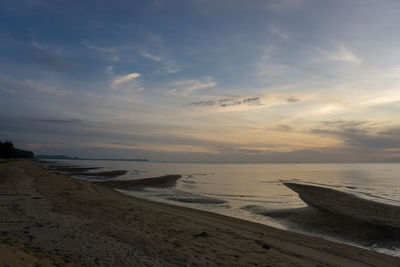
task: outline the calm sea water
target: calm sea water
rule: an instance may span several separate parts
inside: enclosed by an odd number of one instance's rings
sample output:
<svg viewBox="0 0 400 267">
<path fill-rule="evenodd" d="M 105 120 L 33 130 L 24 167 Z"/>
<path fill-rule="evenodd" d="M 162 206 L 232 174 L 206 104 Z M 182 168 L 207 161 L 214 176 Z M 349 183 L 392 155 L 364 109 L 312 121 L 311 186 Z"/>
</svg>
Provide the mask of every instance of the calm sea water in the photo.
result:
<svg viewBox="0 0 400 267">
<path fill-rule="evenodd" d="M 58 160 L 59 163 L 83 166 L 103 167 L 103 170 L 128 170 L 127 174 L 116 179 L 121 180 L 127 180 L 160 176 L 168 174 L 181 174 L 182 178 L 178 180 L 176 187 L 160 189 L 149 188 L 144 191 L 123 191 L 123 193 L 147 199 L 209 211 L 260 223 L 284 229 L 301 231 L 301 229 L 292 229 L 285 223 L 267 216 L 263 216 L 255 213 L 253 209 L 264 210 L 276 210 L 298 208 L 307 206 L 298 196 L 295 192 L 284 186 L 283 182 L 295 182 L 327 187 L 351 193 L 363 198 L 394 205 L 400 206 L 400 164 L 256 164 L 233 164 L 177 163 L 151 162 L 72 160 Z M 398 248 L 393 249 L 388 254 L 400 255 Z"/>
</svg>

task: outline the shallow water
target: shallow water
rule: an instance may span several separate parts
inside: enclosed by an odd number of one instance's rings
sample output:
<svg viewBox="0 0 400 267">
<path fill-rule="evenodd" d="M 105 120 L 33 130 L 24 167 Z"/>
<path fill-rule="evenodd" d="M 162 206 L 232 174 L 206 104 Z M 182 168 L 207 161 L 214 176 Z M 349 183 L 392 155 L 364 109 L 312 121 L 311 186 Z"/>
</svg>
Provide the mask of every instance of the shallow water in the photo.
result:
<svg viewBox="0 0 400 267">
<path fill-rule="evenodd" d="M 284 186 L 283 182 L 295 182 L 327 187 L 354 194 L 360 197 L 393 205 L 400 206 L 400 164 L 254 164 L 225 164 L 191 163 L 140 162 L 126 161 L 58 160 L 59 163 L 104 168 L 93 171 L 114 170 L 128 170 L 127 174 L 116 178 L 120 180 L 127 180 L 160 176 L 168 174 L 181 174 L 182 178 L 178 180 L 176 187 L 160 189 L 148 188 L 143 191 L 121 191 L 127 194 L 143 198 L 210 211 L 261 223 L 280 228 L 309 233 L 348 242 L 340 237 L 328 235 L 290 223 L 280 218 L 265 216 L 268 212 L 285 209 L 303 208 L 307 206 L 298 196 L 295 192 Z M 400 250 L 396 244 L 384 245 L 370 243 L 368 247 L 390 254 L 400 256 Z"/>
</svg>

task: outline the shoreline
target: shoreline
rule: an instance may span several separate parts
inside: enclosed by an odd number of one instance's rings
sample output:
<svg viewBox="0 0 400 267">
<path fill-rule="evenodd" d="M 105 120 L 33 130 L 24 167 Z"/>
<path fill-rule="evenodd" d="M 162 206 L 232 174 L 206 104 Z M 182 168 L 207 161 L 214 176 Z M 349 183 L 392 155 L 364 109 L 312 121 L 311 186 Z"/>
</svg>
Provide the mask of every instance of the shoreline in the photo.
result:
<svg viewBox="0 0 400 267">
<path fill-rule="evenodd" d="M 15 192 L 19 196 L 6 196 L 7 192 L 2 192 L 2 199 L 11 202 L 1 207 L 3 216 L 8 215 L 10 219 L 1 218 L 1 224 L 8 226 L 7 233 L 1 233 L 2 240 L 7 236 L 18 244 L 22 244 L 29 249 L 35 249 L 44 254 L 68 260 L 67 265 L 74 261 L 74 265 L 94 264 L 129 266 L 133 264 L 160 266 L 181 265 L 264 265 L 280 266 L 294 265 L 317 266 L 315 265 L 394 266 L 400 265 L 400 259 L 380 253 L 297 233 L 281 230 L 264 225 L 203 211 L 140 199 L 122 194 L 106 186 L 75 179 L 63 174 L 57 174 L 27 159 L 0 165 L 0 189 Z M 13 212 L 12 205 L 18 198 L 20 211 Z M 97 240 L 98 247 L 93 245 L 93 240 Z M 38 222 L 42 227 L 33 225 Z"/>
</svg>

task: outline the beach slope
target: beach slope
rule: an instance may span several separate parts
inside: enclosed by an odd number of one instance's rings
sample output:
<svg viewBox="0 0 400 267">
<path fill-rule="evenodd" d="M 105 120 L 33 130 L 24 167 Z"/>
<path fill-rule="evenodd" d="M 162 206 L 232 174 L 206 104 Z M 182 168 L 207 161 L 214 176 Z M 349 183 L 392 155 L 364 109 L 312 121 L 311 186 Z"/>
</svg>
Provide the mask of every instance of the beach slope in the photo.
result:
<svg viewBox="0 0 400 267">
<path fill-rule="evenodd" d="M 289 232 L 250 222 L 207 212 L 147 201 L 124 195 L 107 186 L 74 179 L 62 174 L 56 174 L 29 160 L 22 160 L 0 164 L 0 190 L 1 198 L 0 215 L 1 241 L 7 240 L 7 247 L 22 248 L 30 254 L 40 253 L 41 257 L 67 265 L 152 266 L 215 266 L 219 265 L 228 266 L 300 266 L 400 266 L 400 259 L 371 251 L 300 234 Z M 6 246 L 0 246 L 1 251 Z"/>
</svg>

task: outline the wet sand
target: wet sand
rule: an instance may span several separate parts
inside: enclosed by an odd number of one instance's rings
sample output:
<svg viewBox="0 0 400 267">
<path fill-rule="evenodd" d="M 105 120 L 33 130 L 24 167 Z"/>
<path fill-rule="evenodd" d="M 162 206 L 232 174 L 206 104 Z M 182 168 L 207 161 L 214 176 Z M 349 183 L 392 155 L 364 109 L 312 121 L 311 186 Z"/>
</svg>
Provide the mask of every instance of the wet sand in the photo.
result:
<svg viewBox="0 0 400 267">
<path fill-rule="evenodd" d="M 144 200 L 124 195 L 107 186 L 74 179 L 66 175 L 54 173 L 29 160 L 22 160 L 0 164 L 0 219 L 1 255 L 8 255 L 14 251 L 20 251 L 23 255 L 9 257 L 14 262 L 19 261 L 20 265 L 35 265 L 38 258 L 50 264 L 81 266 L 93 265 L 108 266 L 248 266 L 254 265 L 269 266 L 400 266 L 400 259 L 355 247 L 278 229 L 242 220 L 211 213 Z M 10 265 L 7 258 L 0 263 Z M 23 252 L 33 256 L 28 259 Z"/>
<path fill-rule="evenodd" d="M 299 194 L 299 197 L 310 206 L 325 211 L 335 214 L 371 224 L 400 229 L 400 207 L 360 198 L 354 195 L 329 188 L 295 183 L 283 183 L 287 186 Z"/>
</svg>

